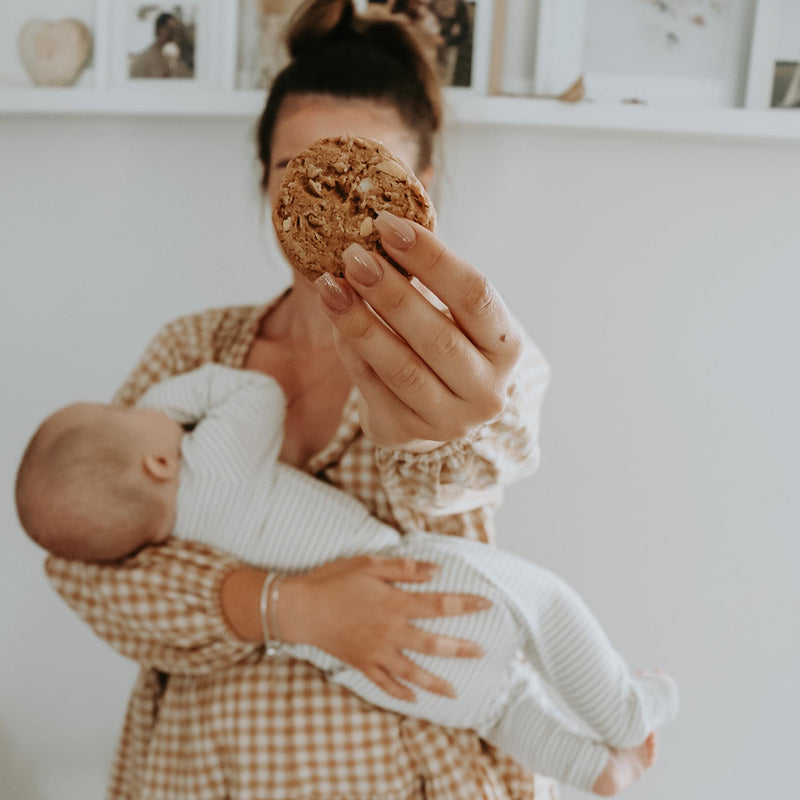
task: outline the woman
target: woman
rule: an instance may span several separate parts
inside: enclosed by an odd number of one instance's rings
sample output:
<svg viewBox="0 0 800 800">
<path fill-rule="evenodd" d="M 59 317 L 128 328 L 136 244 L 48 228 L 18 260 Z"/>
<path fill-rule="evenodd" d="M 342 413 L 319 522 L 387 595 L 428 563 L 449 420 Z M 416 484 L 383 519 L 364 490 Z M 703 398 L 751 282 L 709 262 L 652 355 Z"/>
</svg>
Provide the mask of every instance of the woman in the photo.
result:
<svg viewBox="0 0 800 800">
<path fill-rule="evenodd" d="M 131 404 L 154 382 L 211 360 L 268 373 L 281 383 L 288 401 L 282 459 L 357 496 L 377 516 L 402 530 L 418 528 L 488 540 L 499 485 L 536 466 L 538 413 L 548 374 L 544 360 L 525 339 L 485 277 L 423 230 L 391 217 L 380 223 L 383 244 L 392 257 L 448 305 L 453 322 L 400 275 L 358 249 L 347 254 L 347 281 L 320 280 L 316 286 L 296 275 L 289 290 L 265 306 L 217 309 L 169 323 L 157 336 L 116 398 Z M 46 569 L 57 591 L 111 645 L 143 666 L 129 706 L 108 795 L 112 800 L 156 799 L 201 800 L 379 798 L 386 800 L 533 797 L 533 779 L 467 731 L 451 731 L 375 709 L 330 682 L 308 664 L 266 656 L 258 601 L 265 575 L 209 548 L 171 541 L 115 565 L 91 565 L 50 558 Z M 351 0 L 315 0 L 300 12 L 289 34 L 292 62 L 275 80 L 257 132 L 265 192 L 273 197 L 288 159 L 318 138 L 348 131 L 382 140 L 429 181 L 433 139 L 441 121 L 440 94 L 429 66 L 402 25 L 355 18 Z M 411 623 L 416 618 L 474 610 L 476 598 L 403 593 L 391 582 L 425 582 L 426 565 L 359 557 L 286 579 L 281 589 L 279 628 L 287 640 L 314 644 L 358 668 L 388 692 L 406 697 L 410 685 L 446 694 L 448 686 L 407 659 L 406 650 L 455 658 L 478 655 L 470 643 L 427 635 Z"/>
</svg>

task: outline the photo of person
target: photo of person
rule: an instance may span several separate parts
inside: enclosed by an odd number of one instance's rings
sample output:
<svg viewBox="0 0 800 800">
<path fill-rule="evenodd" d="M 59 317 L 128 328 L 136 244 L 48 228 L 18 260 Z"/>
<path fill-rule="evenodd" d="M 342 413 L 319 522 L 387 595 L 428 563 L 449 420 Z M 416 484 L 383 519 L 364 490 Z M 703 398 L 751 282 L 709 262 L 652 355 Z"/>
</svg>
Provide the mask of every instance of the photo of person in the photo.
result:
<svg viewBox="0 0 800 800">
<path fill-rule="evenodd" d="M 370 0 L 369 7 L 373 13 L 384 13 L 405 18 L 420 41 L 422 48 L 429 56 L 435 65 L 443 86 L 468 87 L 472 85 L 472 63 L 475 21 L 475 3 L 463 0 L 379 0 Z"/>
<path fill-rule="evenodd" d="M 132 79 L 195 79 L 195 53 L 197 6 L 193 4 L 166 6 L 148 4 L 135 7 L 128 34 L 127 50 L 128 56 L 128 76 Z"/>
<path fill-rule="evenodd" d="M 771 106 L 777 108 L 800 108 L 800 5 L 792 0 L 783 0 L 780 4 L 780 13 L 775 55 L 775 65 L 772 90 Z"/>
</svg>

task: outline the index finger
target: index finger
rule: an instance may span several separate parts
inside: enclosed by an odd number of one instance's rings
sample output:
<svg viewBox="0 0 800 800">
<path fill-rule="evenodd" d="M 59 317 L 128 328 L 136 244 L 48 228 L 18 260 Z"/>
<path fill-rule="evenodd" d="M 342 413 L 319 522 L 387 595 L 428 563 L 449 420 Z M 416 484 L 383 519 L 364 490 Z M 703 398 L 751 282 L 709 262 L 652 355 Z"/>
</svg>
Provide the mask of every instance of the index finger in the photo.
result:
<svg viewBox="0 0 800 800">
<path fill-rule="evenodd" d="M 502 298 L 483 273 L 449 249 L 431 232 L 419 224 L 398 217 L 387 211 L 382 211 L 374 222 L 381 235 L 381 243 L 389 256 L 404 270 L 417 278 L 447 305 L 456 322 L 467 337 L 493 361 L 517 361 L 522 345 L 522 337 L 518 326 L 511 316 Z"/>
</svg>

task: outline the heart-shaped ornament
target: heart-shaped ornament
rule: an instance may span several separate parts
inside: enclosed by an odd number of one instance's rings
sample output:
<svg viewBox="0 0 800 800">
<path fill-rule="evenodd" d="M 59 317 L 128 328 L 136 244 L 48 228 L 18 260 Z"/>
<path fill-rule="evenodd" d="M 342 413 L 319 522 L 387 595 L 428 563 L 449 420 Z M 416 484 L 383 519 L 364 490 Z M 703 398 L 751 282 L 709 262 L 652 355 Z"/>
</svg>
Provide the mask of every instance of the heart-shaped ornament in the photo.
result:
<svg viewBox="0 0 800 800">
<path fill-rule="evenodd" d="M 42 19 L 31 19 L 23 26 L 18 37 L 18 50 L 23 66 L 34 84 L 38 86 L 69 86 L 73 85 L 90 58 L 92 47 L 92 34 L 84 23 L 76 19 L 64 19 L 57 21 L 50 21 Z"/>
</svg>

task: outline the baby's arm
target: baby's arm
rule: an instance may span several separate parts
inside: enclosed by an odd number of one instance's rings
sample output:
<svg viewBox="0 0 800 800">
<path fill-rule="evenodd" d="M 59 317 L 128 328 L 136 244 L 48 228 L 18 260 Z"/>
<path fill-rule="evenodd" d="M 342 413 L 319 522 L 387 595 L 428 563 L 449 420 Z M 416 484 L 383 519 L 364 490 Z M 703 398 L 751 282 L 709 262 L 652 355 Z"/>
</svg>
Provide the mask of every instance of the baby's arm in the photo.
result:
<svg viewBox="0 0 800 800">
<path fill-rule="evenodd" d="M 230 471 L 235 477 L 252 478 L 254 471 L 262 465 L 272 465 L 277 459 L 282 442 L 285 401 L 283 393 L 275 380 L 258 372 L 236 369 L 216 364 L 208 364 L 197 369 L 166 380 L 151 387 L 139 401 L 138 406 L 157 409 L 184 425 L 198 423 L 192 438 L 199 462 L 206 458 L 215 471 Z"/>
<path fill-rule="evenodd" d="M 198 423 L 184 444 L 184 453 L 194 473 L 212 473 L 218 480 L 202 483 L 202 491 L 194 493 L 195 502 L 182 504 L 179 511 L 180 530 L 176 534 L 208 545 L 222 547 L 250 563 L 283 571 L 310 569 L 341 557 L 369 553 L 395 545 L 400 535 L 370 515 L 364 505 L 352 496 L 277 460 L 282 440 L 285 398 L 276 381 L 260 373 L 210 364 L 154 385 L 141 399 L 138 405 L 159 410 L 183 424 Z"/>
</svg>

